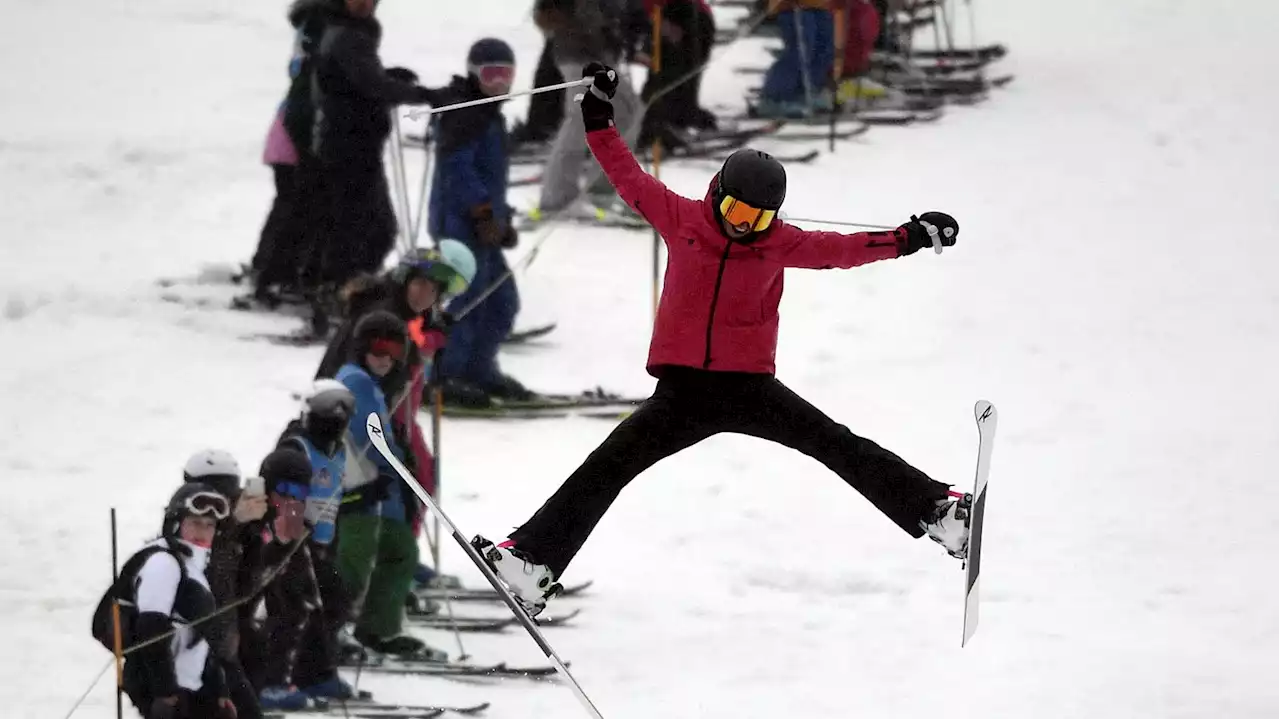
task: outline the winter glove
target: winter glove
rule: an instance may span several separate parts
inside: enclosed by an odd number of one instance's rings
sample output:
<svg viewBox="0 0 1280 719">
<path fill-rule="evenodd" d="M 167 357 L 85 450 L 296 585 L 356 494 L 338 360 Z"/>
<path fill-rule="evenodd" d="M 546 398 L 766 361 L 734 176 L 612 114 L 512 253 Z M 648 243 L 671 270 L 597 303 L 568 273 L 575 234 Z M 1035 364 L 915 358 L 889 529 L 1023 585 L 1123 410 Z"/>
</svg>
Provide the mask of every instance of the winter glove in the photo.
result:
<svg viewBox="0 0 1280 719">
<path fill-rule="evenodd" d="M 428 88 L 416 85 L 413 89 L 412 96 L 407 104 L 421 105 L 426 104 L 435 104 L 436 100 L 436 92 Z"/>
<path fill-rule="evenodd" d="M 503 225 L 495 219 L 492 208 L 488 202 L 471 208 L 470 213 L 476 237 L 483 245 L 497 247 L 502 245 L 506 231 Z"/>
<path fill-rule="evenodd" d="M 923 248 L 933 247 L 933 239 L 925 225 L 935 227 L 942 246 L 955 246 L 958 230 L 958 223 L 949 215 L 941 212 L 931 211 L 918 217 L 913 215 L 911 221 L 900 226 L 895 233 L 897 248 L 900 256 L 910 255 Z"/>
<path fill-rule="evenodd" d="M 514 249 L 518 243 L 518 232 L 511 224 L 509 220 L 506 225 L 505 232 L 501 242 L 501 247 L 505 249 Z"/>
<path fill-rule="evenodd" d="M 415 84 L 419 81 L 417 74 L 411 70 L 401 67 L 394 67 L 386 69 L 385 74 L 389 77 L 398 81 L 410 84 Z"/>
<path fill-rule="evenodd" d="M 180 701 L 180 697 L 176 695 L 173 696 L 153 698 L 145 719 L 176 719 L 179 717 Z"/>
<path fill-rule="evenodd" d="M 613 125 L 613 108 L 610 101 L 616 92 L 619 81 L 617 71 L 597 62 L 592 62 L 583 67 L 583 78 L 592 78 L 592 83 L 582 97 L 581 107 L 586 132 L 608 128 Z"/>
</svg>

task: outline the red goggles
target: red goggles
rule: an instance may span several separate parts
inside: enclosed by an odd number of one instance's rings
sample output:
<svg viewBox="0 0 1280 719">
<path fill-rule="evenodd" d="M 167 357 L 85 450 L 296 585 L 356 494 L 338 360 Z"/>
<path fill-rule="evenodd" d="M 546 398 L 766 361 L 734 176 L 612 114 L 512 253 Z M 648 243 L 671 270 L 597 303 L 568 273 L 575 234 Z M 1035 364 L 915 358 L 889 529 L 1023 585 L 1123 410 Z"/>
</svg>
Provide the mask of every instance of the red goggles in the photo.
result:
<svg viewBox="0 0 1280 719">
<path fill-rule="evenodd" d="M 738 227 L 745 225 L 749 226 L 752 231 L 759 232 L 768 228 L 776 215 L 776 211 L 760 209 L 739 200 L 727 194 L 720 202 L 720 213 L 729 224 Z"/>
<path fill-rule="evenodd" d="M 368 352 L 378 357 L 390 357 L 396 360 L 403 360 L 404 356 L 404 344 L 398 341 L 389 339 L 376 339 L 371 342 Z"/>
<path fill-rule="evenodd" d="M 482 86 L 487 88 L 500 87 L 504 89 L 509 88 L 514 80 L 515 69 L 513 65 L 494 64 L 473 67 L 473 71 Z"/>
</svg>

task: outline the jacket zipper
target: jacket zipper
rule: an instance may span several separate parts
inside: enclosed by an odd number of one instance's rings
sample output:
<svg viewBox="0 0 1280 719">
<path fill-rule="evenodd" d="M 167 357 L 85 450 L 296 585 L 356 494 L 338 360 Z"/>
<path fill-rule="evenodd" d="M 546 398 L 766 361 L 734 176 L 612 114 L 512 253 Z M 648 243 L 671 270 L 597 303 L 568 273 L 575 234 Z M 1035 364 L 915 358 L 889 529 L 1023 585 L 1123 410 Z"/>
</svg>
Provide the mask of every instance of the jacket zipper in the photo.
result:
<svg viewBox="0 0 1280 719">
<path fill-rule="evenodd" d="M 712 358 L 711 349 L 714 319 L 716 307 L 728 256 L 733 244 L 731 240 L 726 243 L 725 250 L 720 260 L 715 284 L 711 300 L 706 333 L 706 350 L 702 369 L 709 369 Z"/>
</svg>

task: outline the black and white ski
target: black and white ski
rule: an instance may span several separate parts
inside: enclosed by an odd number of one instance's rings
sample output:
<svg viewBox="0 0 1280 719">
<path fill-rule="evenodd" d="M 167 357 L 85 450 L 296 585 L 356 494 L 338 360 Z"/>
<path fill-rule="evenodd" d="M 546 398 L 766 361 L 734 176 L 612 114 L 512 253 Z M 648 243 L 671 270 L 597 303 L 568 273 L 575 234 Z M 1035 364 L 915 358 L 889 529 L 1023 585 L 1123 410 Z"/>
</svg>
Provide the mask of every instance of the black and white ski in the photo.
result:
<svg viewBox="0 0 1280 719">
<path fill-rule="evenodd" d="M 448 530 L 451 536 L 494 589 L 502 595 L 504 602 L 539 648 L 552 663 L 551 673 L 560 673 L 581 704 L 594 719 L 603 719 L 602 715 L 570 672 L 567 666 L 547 641 L 539 628 L 476 550 L 434 500 L 416 480 L 411 472 L 390 449 L 378 413 L 370 413 L 366 418 L 366 430 L 372 444 L 399 476 L 407 487 Z M 503 675 L 510 675 L 511 667 Z"/>
<path fill-rule="evenodd" d="M 965 564 L 965 608 L 962 647 L 966 645 L 976 631 L 979 617 L 979 580 L 982 534 L 991 457 L 998 418 L 997 410 L 992 403 L 982 400 L 975 404 L 974 415 L 979 435 L 979 446 L 974 489 L 970 499 L 971 505 L 969 542 Z"/>
</svg>

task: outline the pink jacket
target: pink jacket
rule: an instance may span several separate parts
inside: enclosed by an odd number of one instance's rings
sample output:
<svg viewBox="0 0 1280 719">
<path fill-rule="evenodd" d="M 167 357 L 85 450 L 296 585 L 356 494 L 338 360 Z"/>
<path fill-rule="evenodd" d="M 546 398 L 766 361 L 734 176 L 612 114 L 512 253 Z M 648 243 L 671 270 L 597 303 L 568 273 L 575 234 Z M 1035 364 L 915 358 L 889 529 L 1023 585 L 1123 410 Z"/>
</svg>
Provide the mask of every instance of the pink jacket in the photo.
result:
<svg viewBox="0 0 1280 719">
<path fill-rule="evenodd" d="M 722 371 L 774 374 L 779 317 L 778 306 L 783 293 L 783 268 L 847 268 L 898 256 L 894 232 L 848 234 L 804 231 L 777 220 L 752 243 L 732 242 L 721 232 L 709 194 L 701 201 L 679 196 L 641 169 L 614 127 L 587 132 L 588 145 L 620 196 L 658 230 L 667 245 L 668 260 L 647 363 L 648 372 L 656 376 L 658 366 L 675 365 Z"/>
<path fill-rule="evenodd" d="M 283 109 L 276 113 L 267 135 L 263 158 L 263 162 L 268 165 L 296 165 L 298 161 L 297 151 L 283 124 Z"/>
</svg>

